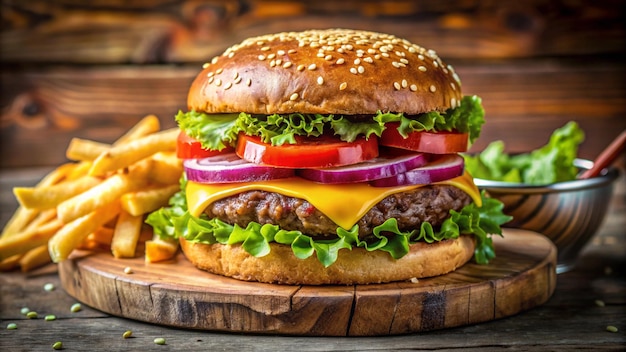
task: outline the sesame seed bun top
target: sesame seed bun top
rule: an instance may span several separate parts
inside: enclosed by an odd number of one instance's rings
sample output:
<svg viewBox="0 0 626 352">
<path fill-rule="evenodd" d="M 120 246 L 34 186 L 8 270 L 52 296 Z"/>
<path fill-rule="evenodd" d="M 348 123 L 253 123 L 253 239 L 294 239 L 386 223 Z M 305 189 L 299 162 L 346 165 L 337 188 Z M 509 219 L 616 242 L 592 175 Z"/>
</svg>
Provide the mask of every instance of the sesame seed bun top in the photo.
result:
<svg viewBox="0 0 626 352">
<path fill-rule="evenodd" d="M 221 55 L 204 64 L 204 68 L 193 82 L 188 95 L 188 109 L 210 113 L 233 113 L 244 112 L 256 114 L 286 113 L 357 114 L 373 114 L 378 111 L 389 112 L 402 112 L 408 115 L 456 107 L 462 97 L 460 82 L 453 68 L 445 63 L 432 51 L 392 35 L 358 30 L 332 29 L 280 33 L 250 38 L 229 48 Z"/>
</svg>

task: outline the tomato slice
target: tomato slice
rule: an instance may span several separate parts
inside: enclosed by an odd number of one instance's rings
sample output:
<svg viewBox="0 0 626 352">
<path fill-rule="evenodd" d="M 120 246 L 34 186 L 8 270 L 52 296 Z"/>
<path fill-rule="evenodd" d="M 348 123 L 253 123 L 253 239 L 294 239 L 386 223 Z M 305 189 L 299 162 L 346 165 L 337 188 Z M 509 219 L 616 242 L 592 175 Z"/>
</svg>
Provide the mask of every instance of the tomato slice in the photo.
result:
<svg viewBox="0 0 626 352">
<path fill-rule="evenodd" d="M 227 153 L 231 153 L 235 150 L 230 147 L 217 151 L 203 148 L 200 142 L 193 138 L 189 136 L 181 130 L 178 136 L 177 141 L 177 157 L 180 159 L 197 159 L 209 157 Z"/>
<path fill-rule="evenodd" d="M 380 145 L 405 149 L 426 153 L 437 154 L 447 154 L 465 152 L 468 150 L 468 134 L 455 132 L 436 132 L 416 131 L 409 134 L 406 139 L 396 130 L 400 123 L 388 123 L 379 140 Z"/>
<path fill-rule="evenodd" d="M 304 138 L 296 137 L 297 143 L 277 146 L 262 142 L 260 137 L 240 134 L 235 153 L 242 159 L 256 163 L 288 168 L 320 168 L 354 164 L 378 157 L 378 144 L 376 138 L 366 139 L 362 136 L 353 142 L 346 142 L 332 136 L 323 136 L 312 138 Z"/>
</svg>

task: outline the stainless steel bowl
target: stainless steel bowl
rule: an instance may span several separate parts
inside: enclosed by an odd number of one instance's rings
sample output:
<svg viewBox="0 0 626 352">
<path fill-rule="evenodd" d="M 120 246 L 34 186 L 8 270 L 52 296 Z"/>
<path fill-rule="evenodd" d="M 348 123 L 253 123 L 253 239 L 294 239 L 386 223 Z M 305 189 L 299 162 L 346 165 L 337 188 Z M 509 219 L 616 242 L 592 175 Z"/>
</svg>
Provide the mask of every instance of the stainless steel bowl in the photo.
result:
<svg viewBox="0 0 626 352">
<path fill-rule="evenodd" d="M 614 182 L 619 176 L 618 170 L 614 168 L 606 168 L 599 177 L 582 180 L 576 180 L 539 186 L 479 179 L 474 179 L 478 187 L 487 191 L 491 197 L 501 200 L 505 204 L 504 213 L 513 216 L 513 220 L 504 227 L 520 228 L 534 231 L 543 234 L 552 240 L 558 249 L 557 268 L 557 273 L 565 272 L 572 269 L 581 250 L 593 236 L 605 217 L 612 195 Z M 588 169 L 593 166 L 593 162 L 588 160 L 576 159 L 575 165 L 581 169 Z"/>
</svg>

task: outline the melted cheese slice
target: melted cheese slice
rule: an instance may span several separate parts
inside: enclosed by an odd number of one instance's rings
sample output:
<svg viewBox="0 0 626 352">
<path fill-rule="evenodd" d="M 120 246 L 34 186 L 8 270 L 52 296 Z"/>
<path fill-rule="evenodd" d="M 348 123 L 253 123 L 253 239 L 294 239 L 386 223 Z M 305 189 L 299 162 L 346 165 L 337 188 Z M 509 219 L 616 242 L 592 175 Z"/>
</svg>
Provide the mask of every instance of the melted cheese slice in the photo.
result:
<svg viewBox="0 0 626 352">
<path fill-rule="evenodd" d="M 306 200 L 341 227 L 347 230 L 351 228 L 376 204 L 386 197 L 393 194 L 423 187 L 425 185 L 413 185 L 397 187 L 373 187 L 365 183 L 341 184 L 322 184 L 310 181 L 297 177 L 257 182 L 218 184 L 204 184 L 188 181 L 186 192 L 189 211 L 192 215 L 197 217 L 201 215 L 208 205 L 220 199 L 235 195 L 242 192 L 254 190 L 268 191 Z M 462 176 L 437 183 L 456 187 L 467 193 L 478 206 L 482 205 L 480 194 L 470 175 L 466 172 Z"/>
</svg>

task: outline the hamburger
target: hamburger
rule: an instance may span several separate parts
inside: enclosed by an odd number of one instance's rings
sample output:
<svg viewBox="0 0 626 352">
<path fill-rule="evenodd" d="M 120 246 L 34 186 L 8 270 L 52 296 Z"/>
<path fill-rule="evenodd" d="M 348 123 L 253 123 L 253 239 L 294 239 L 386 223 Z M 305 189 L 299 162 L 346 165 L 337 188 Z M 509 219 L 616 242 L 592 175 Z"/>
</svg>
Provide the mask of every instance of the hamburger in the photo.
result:
<svg viewBox="0 0 626 352">
<path fill-rule="evenodd" d="M 188 92 L 188 110 L 177 113 L 176 120 L 180 129 L 178 156 L 185 161 L 181 189 L 170 201 L 169 206 L 151 214 L 147 221 L 159 236 L 177 238 L 187 259 L 202 270 L 242 280 L 284 284 L 372 284 L 436 276 L 451 272 L 470 260 L 485 264 L 495 256 L 490 235 L 501 234 L 500 225 L 510 219 L 501 213 L 502 204 L 481 194 L 464 168 L 462 154 L 479 135 L 485 117 L 480 98 L 462 95 L 460 81 L 452 66 L 445 64 L 435 52 L 389 34 L 347 29 L 331 29 L 271 34 L 246 39 L 205 64 Z"/>
</svg>

